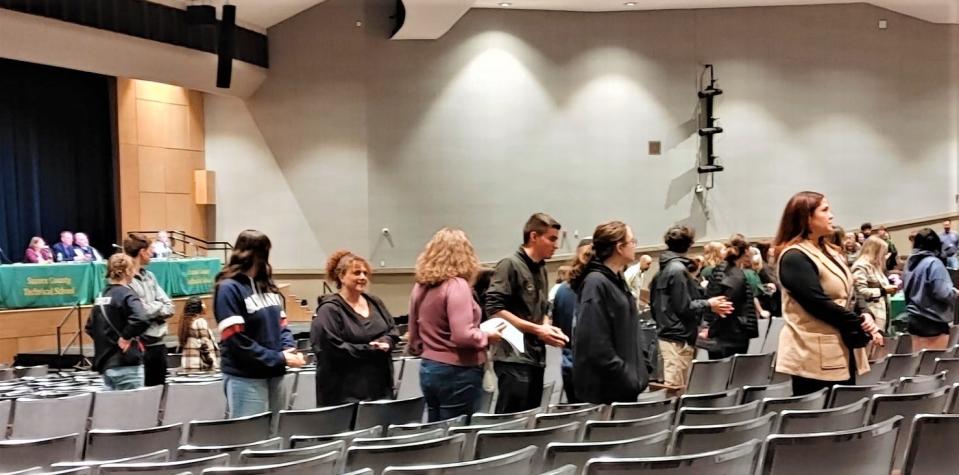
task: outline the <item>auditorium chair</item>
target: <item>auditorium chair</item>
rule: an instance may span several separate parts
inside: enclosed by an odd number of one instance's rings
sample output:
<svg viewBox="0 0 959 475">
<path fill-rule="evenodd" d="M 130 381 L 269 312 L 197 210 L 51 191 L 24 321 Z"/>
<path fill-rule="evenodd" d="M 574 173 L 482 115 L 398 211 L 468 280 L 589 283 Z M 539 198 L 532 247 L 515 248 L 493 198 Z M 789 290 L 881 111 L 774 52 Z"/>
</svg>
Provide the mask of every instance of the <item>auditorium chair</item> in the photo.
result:
<svg viewBox="0 0 959 475">
<path fill-rule="evenodd" d="M 418 397 L 409 399 L 391 400 L 363 401 L 358 404 L 354 429 L 361 429 L 379 425 L 385 430 L 390 424 L 418 423 L 422 421 L 425 407 L 425 401 L 423 397 Z"/>
<path fill-rule="evenodd" d="M 556 442 L 551 442 L 546 445 L 542 470 L 546 471 L 554 470 L 566 465 L 572 465 L 582 468 L 591 458 L 606 457 L 650 457 L 665 456 L 671 435 L 668 430 L 654 434 L 625 440 L 601 442 L 574 442 L 570 443 Z"/>
<path fill-rule="evenodd" d="M 160 407 L 164 386 L 151 386 L 130 390 L 97 392 L 94 397 L 90 428 L 95 429 L 140 429 L 154 427 L 158 425 Z"/>
<path fill-rule="evenodd" d="M 532 460 L 537 451 L 536 446 L 529 446 L 515 451 L 487 458 L 468 461 L 443 464 L 429 464 L 409 466 L 390 466 L 383 471 L 383 475 L 534 475 L 531 470 Z"/>
<path fill-rule="evenodd" d="M 734 406 L 715 408 L 691 407 L 685 407 L 680 410 L 677 416 L 677 425 L 707 425 L 726 424 L 745 421 L 755 418 L 759 409 L 760 401 L 752 401 L 752 402 L 740 405 Z"/>
<path fill-rule="evenodd" d="M 753 386 L 766 385 L 771 383 L 773 368 L 773 364 L 775 357 L 775 351 L 762 354 L 737 354 L 733 356 L 732 369 L 727 387 L 728 389 L 737 388 L 744 386 Z"/>
<path fill-rule="evenodd" d="M 204 469 L 201 474 L 212 474 L 227 475 L 233 474 L 240 475 L 337 475 L 336 467 L 339 455 L 336 451 L 308 458 L 280 463 L 253 466 L 225 467 L 217 467 Z"/>
<path fill-rule="evenodd" d="M 207 468 L 227 466 L 230 461 L 230 455 L 225 454 L 215 454 L 200 458 L 161 463 L 134 463 L 108 464 L 100 467 L 100 475 L 139 475 L 143 474 L 158 475 L 179 475 L 185 473 L 198 473 Z"/>
<path fill-rule="evenodd" d="M 190 421 L 186 427 L 186 444 L 201 446 L 218 445 L 234 445 L 251 443 L 268 439 L 271 434 L 271 423 L 273 414 L 268 412 L 238 418 L 203 421 Z"/>
<path fill-rule="evenodd" d="M 311 435 L 305 436 L 295 435 L 290 437 L 290 448 L 297 448 L 317 445 L 339 440 L 344 441 L 348 447 L 354 439 L 362 437 L 379 437 L 382 433 L 382 426 L 374 426 L 369 428 L 332 434 L 322 435 Z"/>
<path fill-rule="evenodd" d="M 369 468 L 377 475 L 381 474 L 384 469 L 389 466 L 421 465 L 428 463 L 452 463 L 462 461 L 462 452 L 465 439 L 465 435 L 459 434 L 431 440 L 405 444 L 355 447 L 348 448 L 346 457 L 345 470 L 349 471 L 364 468 Z"/>
<path fill-rule="evenodd" d="M 290 438 L 295 435 L 300 436 L 325 435 L 335 434 L 350 431 L 352 427 L 352 423 L 356 408 L 355 402 L 340 405 L 300 410 L 282 410 L 278 412 L 278 418 L 277 435 L 284 438 L 288 447 Z"/>
<path fill-rule="evenodd" d="M 121 430 L 95 429 L 87 432 L 84 460 L 108 460 L 134 456 L 147 453 L 151 453 L 161 450 L 168 450 L 171 454 L 175 454 L 183 439 L 183 424 L 178 423 L 143 429 Z"/>
<path fill-rule="evenodd" d="M 784 410 L 780 412 L 778 432 L 784 434 L 795 434 L 819 432 L 832 432 L 861 428 L 865 423 L 869 406 L 869 399 L 864 397 L 857 401 L 843 406 L 818 410 Z"/>
<path fill-rule="evenodd" d="M 771 413 L 749 420 L 735 423 L 701 426 L 678 426 L 674 429 L 670 452 L 673 455 L 688 455 L 717 450 L 754 439 L 763 440 L 772 432 L 776 418 L 776 414 Z"/>
<path fill-rule="evenodd" d="M 675 411 L 670 410 L 661 414 L 638 419 L 599 421 L 587 421 L 585 424 L 583 440 L 587 442 L 601 442 L 627 439 L 649 435 L 671 428 L 675 415 Z"/>
<path fill-rule="evenodd" d="M 650 475 L 662 474 L 667 475 L 739 474 L 750 474 L 754 472 L 760 455 L 761 441 L 751 440 L 741 444 L 714 451 L 689 455 L 640 458 L 606 459 L 592 459 L 586 464 L 585 475 L 621 475 L 627 473 L 640 473 Z"/>
<path fill-rule="evenodd" d="M 837 432 L 798 434 L 782 434 L 772 435 L 766 440 L 761 475 L 866 475 L 889 474 L 892 468 L 897 437 L 903 417 L 897 416 L 866 427 Z"/>
<path fill-rule="evenodd" d="M 241 466 L 251 466 L 284 463 L 294 461 L 301 460 L 314 457 L 335 451 L 337 460 L 345 455 L 346 445 L 344 441 L 334 441 L 324 444 L 294 449 L 257 450 L 251 449 L 244 450 L 240 454 L 238 464 Z"/>
<path fill-rule="evenodd" d="M 451 427 L 462 426 L 468 424 L 467 415 L 462 415 L 457 417 L 445 420 L 427 423 L 397 424 L 391 424 L 387 429 L 387 436 L 409 435 L 408 434 L 427 432 L 437 428 L 443 428 L 445 433 Z"/>
<path fill-rule="evenodd" d="M 959 415 L 923 414 L 915 417 L 905 452 L 906 453 L 902 469 L 902 475 L 936 475 L 940 473 L 947 467 L 954 469 L 959 466 L 959 434 Z"/>
</svg>

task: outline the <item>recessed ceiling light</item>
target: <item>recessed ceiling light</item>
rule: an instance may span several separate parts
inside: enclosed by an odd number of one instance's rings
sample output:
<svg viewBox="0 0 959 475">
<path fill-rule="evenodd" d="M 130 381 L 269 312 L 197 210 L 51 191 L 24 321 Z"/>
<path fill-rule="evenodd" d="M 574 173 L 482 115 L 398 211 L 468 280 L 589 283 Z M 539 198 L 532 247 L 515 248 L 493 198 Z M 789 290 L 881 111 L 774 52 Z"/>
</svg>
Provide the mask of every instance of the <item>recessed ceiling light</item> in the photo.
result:
<svg viewBox="0 0 959 475">
<path fill-rule="evenodd" d="M 500 2 L 498 5 L 502 7 L 510 7 L 512 4 L 513 3 L 505 2 Z"/>
<path fill-rule="evenodd" d="M 636 6 L 637 4 L 637 2 L 631 1 L 623 3 L 626 6 Z"/>
</svg>

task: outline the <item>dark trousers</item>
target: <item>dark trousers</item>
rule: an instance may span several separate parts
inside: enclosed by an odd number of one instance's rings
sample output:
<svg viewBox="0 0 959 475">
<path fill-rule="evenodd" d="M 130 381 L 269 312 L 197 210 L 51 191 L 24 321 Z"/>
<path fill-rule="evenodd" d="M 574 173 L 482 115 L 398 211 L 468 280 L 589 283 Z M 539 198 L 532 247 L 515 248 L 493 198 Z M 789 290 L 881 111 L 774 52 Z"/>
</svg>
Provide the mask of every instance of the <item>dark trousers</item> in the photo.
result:
<svg viewBox="0 0 959 475">
<path fill-rule="evenodd" d="M 497 376 L 499 393 L 496 405 L 496 413 L 509 413 L 523 411 L 539 407 L 542 399 L 545 367 L 514 363 L 494 362 L 494 370 Z"/>
<path fill-rule="evenodd" d="M 423 359 L 421 364 L 420 375 L 420 385 L 426 402 L 429 422 L 441 421 L 464 415 L 472 415 L 475 411 L 483 391 L 482 387 L 483 367 L 467 367 L 451 365 L 439 362 Z"/>
<path fill-rule="evenodd" d="M 849 365 L 851 378 L 844 381 L 826 381 L 807 378 L 793 375 L 792 380 L 793 396 L 799 396 L 812 393 L 824 388 L 831 388 L 836 385 L 855 385 L 856 362 L 854 354 L 851 350 L 850 353 Z"/>
<path fill-rule="evenodd" d="M 717 349 L 712 351 L 708 351 L 709 359 L 721 359 L 732 356 L 736 354 L 746 354 L 748 351 L 748 342 L 746 345 L 737 347 L 728 346 L 720 347 Z"/>
<path fill-rule="evenodd" d="M 571 366 L 561 368 L 561 373 L 563 385 L 563 389 L 568 403 L 579 403 L 581 402 L 576 396 Z"/>
<path fill-rule="evenodd" d="M 143 356 L 144 374 L 144 386 L 156 386 L 165 384 L 167 369 L 167 363 L 166 359 L 167 353 L 166 345 L 160 344 L 159 345 L 147 346 Z"/>
</svg>

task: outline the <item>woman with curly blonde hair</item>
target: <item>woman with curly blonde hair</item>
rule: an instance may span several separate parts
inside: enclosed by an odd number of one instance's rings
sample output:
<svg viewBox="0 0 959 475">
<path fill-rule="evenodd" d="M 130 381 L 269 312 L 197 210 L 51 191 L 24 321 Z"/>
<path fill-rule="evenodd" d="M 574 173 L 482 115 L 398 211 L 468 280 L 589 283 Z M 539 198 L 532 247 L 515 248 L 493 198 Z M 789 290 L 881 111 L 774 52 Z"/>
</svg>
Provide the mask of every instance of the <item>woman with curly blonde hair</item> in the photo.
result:
<svg viewBox="0 0 959 475">
<path fill-rule="evenodd" d="M 486 347 L 502 338 L 497 331 L 485 332 L 479 326 L 482 315 L 481 309 L 474 299 L 470 281 L 481 268 L 472 245 L 463 230 L 444 228 L 436 232 L 417 259 L 415 271 L 415 286 L 410 297 L 409 326 L 409 352 L 421 356 L 420 384 L 427 403 L 429 421 L 439 421 L 473 413 L 482 394 L 483 365 L 486 360 Z"/>
</svg>

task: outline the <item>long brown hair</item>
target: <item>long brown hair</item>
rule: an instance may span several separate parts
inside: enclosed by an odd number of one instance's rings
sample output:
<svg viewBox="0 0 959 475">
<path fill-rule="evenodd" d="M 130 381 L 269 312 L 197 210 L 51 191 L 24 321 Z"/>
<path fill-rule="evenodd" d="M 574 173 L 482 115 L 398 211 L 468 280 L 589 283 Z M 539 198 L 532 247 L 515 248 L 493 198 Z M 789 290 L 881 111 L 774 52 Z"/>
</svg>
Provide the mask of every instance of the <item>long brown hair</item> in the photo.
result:
<svg viewBox="0 0 959 475">
<path fill-rule="evenodd" d="M 584 272 L 586 267 L 591 260 L 604 261 L 614 254 L 619 243 L 625 242 L 628 233 L 626 224 L 620 221 L 610 221 L 598 225 L 595 229 L 592 238 L 592 242 L 582 253 L 578 253 L 578 257 L 570 272 L 569 278 L 570 284 L 574 289 L 579 287 L 585 277 Z"/>
<path fill-rule="evenodd" d="M 780 255 L 783 249 L 808 238 L 811 233 L 809 222 L 815 211 L 821 204 L 825 196 L 821 193 L 810 191 L 802 191 L 792 196 L 785 206 L 776 236 L 773 243 L 776 256 Z"/>
<path fill-rule="evenodd" d="M 269 255 L 271 248 L 271 240 L 263 233 L 256 230 L 249 229 L 241 232 L 238 236 L 228 262 L 216 277 L 217 284 L 223 280 L 228 279 L 247 272 L 251 269 L 255 269 L 254 283 L 260 291 L 278 293 L 278 289 L 272 279 L 272 268 L 269 262 Z"/>
<path fill-rule="evenodd" d="M 468 281 L 474 276 L 480 267 L 479 262 L 473 247 L 464 231 L 452 228 L 443 228 L 436 232 L 416 260 L 414 281 L 423 285 L 434 286 L 454 277 L 461 277 Z"/>
<path fill-rule="evenodd" d="M 178 334 L 179 343 L 181 350 L 186 344 L 189 338 L 193 322 L 198 318 L 202 318 L 201 315 L 203 312 L 203 301 L 196 297 L 190 297 L 187 301 L 183 309 L 183 316 L 181 319 Z"/>
</svg>

